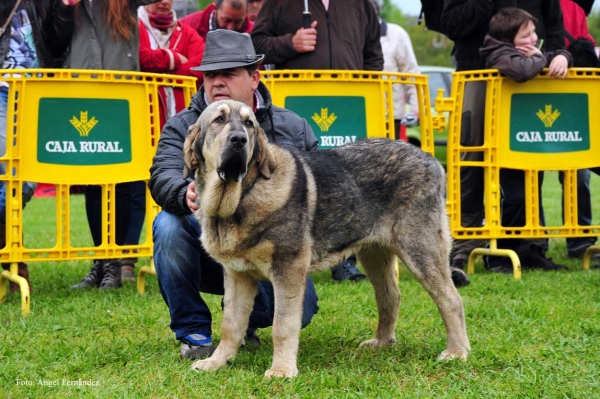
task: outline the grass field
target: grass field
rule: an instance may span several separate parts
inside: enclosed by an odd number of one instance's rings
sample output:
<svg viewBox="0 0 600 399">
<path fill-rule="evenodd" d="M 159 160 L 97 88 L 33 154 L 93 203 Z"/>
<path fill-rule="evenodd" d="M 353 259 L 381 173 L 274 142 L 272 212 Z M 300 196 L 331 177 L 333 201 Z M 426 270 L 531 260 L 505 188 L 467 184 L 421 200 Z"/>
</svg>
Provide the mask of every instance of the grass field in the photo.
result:
<svg viewBox="0 0 600 399">
<path fill-rule="evenodd" d="M 20 297 L 12 294 L 0 308 L 0 398 L 81 397 L 166 398 L 445 398 L 600 398 L 600 270 L 582 272 L 580 262 L 566 258 L 564 239 L 551 239 L 550 255 L 557 263 L 567 264 L 571 270 L 558 272 L 524 271 L 522 281 L 516 281 L 510 276 L 488 273 L 479 262 L 469 285 L 460 290 L 464 303 L 472 353 L 467 361 L 437 362 L 436 358 L 445 347 L 445 330 L 439 314 L 429 296 L 406 269 L 401 268 L 400 288 L 403 296 L 397 332 L 398 343 L 388 350 L 357 349 L 358 342 L 371 338 L 376 326 L 376 311 L 372 288 L 367 282 L 335 284 L 327 272 L 314 275 L 321 310 L 309 326 L 302 331 L 299 355 L 300 376 L 292 380 L 265 380 L 262 373 L 269 367 L 272 353 L 270 329 L 259 330 L 262 346 L 242 349 L 231 365 L 215 373 L 197 373 L 190 370 L 190 362 L 179 360 L 179 346 L 169 328 L 169 315 L 153 276 L 148 277 L 147 294 L 140 296 L 132 283 L 107 293 L 96 290 L 70 291 L 69 286 L 80 280 L 89 270 L 89 262 L 45 262 L 30 264 L 33 288 L 30 317 L 20 318 Z M 44 244 L 50 239 L 43 221 L 52 217 L 48 211 L 54 207 L 52 199 L 40 198 L 31 202 L 25 211 L 27 225 L 39 226 L 26 233 L 26 245 Z M 560 224 L 560 190 L 555 173 L 549 173 L 544 184 L 545 207 L 549 224 Z M 82 196 L 74 196 L 72 207 L 82 210 L 72 217 L 76 240 L 82 245 L 91 242 L 84 217 Z M 213 329 L 216 341 L 220 336 L 220 297 L 206 295 L 214 312 Z M 592 188 L 596 196 L 600 189 L 600 179 L 594 174 Z M 600 213 L 600 200 L 594 204 L 595 224 Z M 84 381 L 94 385 L 73 386 L 73 382 Z M 148 264 L 148 259 L 142 259 L 139 265 Z"/>
</svg>

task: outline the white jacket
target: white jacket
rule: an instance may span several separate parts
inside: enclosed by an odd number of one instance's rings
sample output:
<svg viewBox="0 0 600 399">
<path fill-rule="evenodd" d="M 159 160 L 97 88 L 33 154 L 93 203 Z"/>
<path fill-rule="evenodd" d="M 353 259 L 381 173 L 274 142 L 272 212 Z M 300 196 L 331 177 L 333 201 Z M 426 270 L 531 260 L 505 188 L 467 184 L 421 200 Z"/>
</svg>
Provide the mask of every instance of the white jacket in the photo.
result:
<svg viewBox="0 0 600 399">
<path fill-rule="evenodd" d="M 419 74 L 418 66 L 410 38 L 407 32 L 399 25 L 382 21 L 382 35 L 380 39 L 384 58 L 384 71 Z M 416 87 L 413 85 L 398 84 L 393 86 L 394 115 L 394 119 L 402 119 L 406 113 L 405 98 L 407 96 L 411 111 L 418 115 L 419 110 Z M 385 30 L 384 26 L 388 27 Z"/>
</svg>

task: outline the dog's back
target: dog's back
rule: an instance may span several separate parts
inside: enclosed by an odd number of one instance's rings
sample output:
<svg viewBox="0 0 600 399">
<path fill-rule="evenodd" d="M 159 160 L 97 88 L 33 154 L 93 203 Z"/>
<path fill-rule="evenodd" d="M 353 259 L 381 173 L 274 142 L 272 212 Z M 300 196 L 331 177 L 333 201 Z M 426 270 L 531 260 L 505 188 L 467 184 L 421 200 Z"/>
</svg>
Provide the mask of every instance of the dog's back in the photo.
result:
<svg viewBox="0 0 600 399">
<path fill-rule="evenodd" d="M 358 244 L 363 241 L 376 242 L 381 240 L 389 242 L 390 229 L 400 230 L 403 225 L 410 226 L 416 223 L 427 223 L 430 227 L 437 226 L 445 235 L 449 235 L 445 210 L 445 172 L 436 159 L 411 144 L 383 139 L 369 139 L 333 149 L 295 155 L 308 167 L 316 189 L 316 207 L 314 215 L 312 233 L 314 240 L 313 254 L 320 258 L 326 258 L 330 253 Z M 449 237 L 443 241 L 449 242 Z"/>
</svg>

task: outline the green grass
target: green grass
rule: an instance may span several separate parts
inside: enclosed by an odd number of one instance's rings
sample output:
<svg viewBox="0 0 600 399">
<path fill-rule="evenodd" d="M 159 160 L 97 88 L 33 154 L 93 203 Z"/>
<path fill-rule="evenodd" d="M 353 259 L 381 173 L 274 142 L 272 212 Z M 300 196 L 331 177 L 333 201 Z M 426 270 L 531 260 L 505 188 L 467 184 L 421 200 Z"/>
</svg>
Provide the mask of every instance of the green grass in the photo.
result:
<svg viewBox="0 0 600 399">
<path fill-rule="evenodd" d="M 479 262 L 470 285 L 460 290 L 465 306 L 468 330 L 473 352 L 467 361 L 437 362 L 436 357 L 445 347 L 445 330 L 436 308 L 424 290 L 405 269 L 401 269 L 400 287 L 403 297 L 397 331 L 398 343 L 388 350 L 357 349 L 358 342 L 371 337 L 376 326 L 376 312 L 372 288 L 367 282 L 335 284 L 326 272 L 314 275 L 321 310 L 302 333 L 298 362 L 301 375 L 293 380 L 265 380 L 262 373 L 270 366 L 272 347 L 269 328 L 258 332 L 263 346 L 242 349 L 232 364 L 214 373 L 197 373 L 190 370 L 190 362 L 178 359 L 178 344 L 169 328 L 169 315 L 158 289 L 155 277 L 148 277 L 147 294 L 141 297 L 131 283 L 109 293 L 93 290 L 72 292 L 68 287 L 82 278 L 89 270 L 89 261 L 30 263 L 33 288 L 31 317 L 20 318 L 20 297 L 12 294 L 0 308 L 0 398 L 40 397 L 239 398 L 414 398 L 419 397 L 478 398 L 600 398 L 600 271 L 582 272 L 580 262 L 566 259 L 564 239 L 551 239 L 550 256 L 571 268 L 564 272 L 524 271 L 522 281 L 516 281 L 510 276 L 488 273 Z M 560 189 L 555 174 L 549 173 L 544 185 L 548 220 L 558 224 L 560 219 Z M 41 226 L 53 204 L 52 199 L 35 199 L 25 210 L 27 221 Z M 71 224 L 82 246 L 91 240 L 81 211 Z M 220 334 L 220 297 L 205 295 L 214 314 L 214 336 L 218 341 Z M 99 385 L 78 387 L 62 385 L 62 380 L 91 380 Z M 41 232 L 26 234 L 26 243 L 50 240 Z M 597 193 L 600 179 L 594 176 L 592 189 Z M 31 382 L 30 386 L 16 386 L 16 379 Z M 79 197 L 74 199 L 73 207 L 84 207 Z M 48 387 L 37 384 L 58 381 L 58 386 Z M 594 214 L 600 216 L 600 210 L 595 203 Z"/>
</svg>

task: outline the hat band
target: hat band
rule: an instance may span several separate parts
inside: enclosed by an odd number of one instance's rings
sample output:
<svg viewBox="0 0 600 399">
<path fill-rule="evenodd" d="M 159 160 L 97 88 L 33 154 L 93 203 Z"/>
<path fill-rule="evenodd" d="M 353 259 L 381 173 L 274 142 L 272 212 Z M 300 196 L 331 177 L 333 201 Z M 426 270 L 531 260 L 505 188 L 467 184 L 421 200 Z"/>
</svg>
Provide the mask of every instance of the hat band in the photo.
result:
<svg viewBox="0 0 600 399">
<path fill-rule="evenodd" d="M 226 57 L 222 54 L 218 55 L 205 57 L 204 56 L 203 63 L 228 62 L 251 62 L 256 61 L 257 57 L 256 55 L 248 54 L 236 54 L 231 57 Z"/>
</svg>

